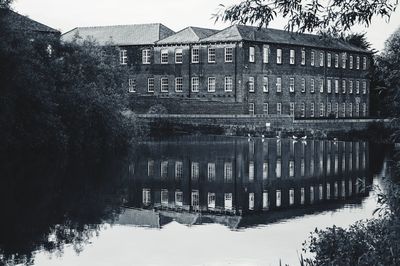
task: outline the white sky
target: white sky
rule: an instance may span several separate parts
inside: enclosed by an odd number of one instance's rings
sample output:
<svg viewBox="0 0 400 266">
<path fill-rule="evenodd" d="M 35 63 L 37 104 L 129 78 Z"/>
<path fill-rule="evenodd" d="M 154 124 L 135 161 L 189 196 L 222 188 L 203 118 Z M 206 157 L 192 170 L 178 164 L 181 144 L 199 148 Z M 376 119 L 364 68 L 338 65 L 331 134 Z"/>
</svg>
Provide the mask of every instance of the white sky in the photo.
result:
<svg viewBox="0 0 400 266">
<path fill-rule="evenodd" d="M 219 22 L 215 25 L 211 15 L 218 9 L 219 4 L 229 5 L 240 1 L 238 0 L 111 0 L 19 0 L 15 0 L 13 7 L 18 12 L 40 22 L 64 32 L 78 26 L 116 25 L 121 24 L 162 23 L 173 30 L 177 31 L 188 26 L 194 26 L 221 29 L 230 25 Z M 366 31 L 369 40 L 375 49 L 379 50 L 383 48 L 384 42 L 400 25 L 400 5 L 398 9 L 392 16 L 391 21 L 387 23 L 381 19 L 375 19 L 372 25 L 369 29 L 359 28 L 354 30 L 361 31 Z M 271 27 L 283 29 L 284 24 L 283 20 L 278 20 L 271 25 Z"/>
</svg>

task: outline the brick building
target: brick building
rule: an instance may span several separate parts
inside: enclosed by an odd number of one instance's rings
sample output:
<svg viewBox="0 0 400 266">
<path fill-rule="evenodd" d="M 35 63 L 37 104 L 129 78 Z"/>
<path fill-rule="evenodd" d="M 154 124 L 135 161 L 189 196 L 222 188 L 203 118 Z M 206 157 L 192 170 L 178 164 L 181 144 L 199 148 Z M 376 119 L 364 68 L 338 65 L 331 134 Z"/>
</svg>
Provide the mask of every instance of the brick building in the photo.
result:
<svg viewBox="0 0 400 266">
<path fill-rule="evenodd" d="M 259 29 L 250 26 L 234 25 L 220 31 L 209 29 L 189 27 L 176 33 L 161 24 L 146 24 L 141 25 L 77 28 L 61 36 L 67 42 L 77 35 L 85 38 L 91 36 L 102 44 L 110 42 L 120 47 L 120 62 L 131 69 L 131 75 L 127 83 L 127 89 L 130 93 L 133 108 L 137 112 L 147 113 L 151 106 L 160 104 L 164 106 L 169 114 L 203 114 L 226 115 L 244 115 L 264 117 L 309 118 L 332 118 L 367 117 L 369 113 L 369 70 L 371 62 L 371 52 L 359 48 L 340 40 L 323 38 L 319 36 L 308 34 L 299 34 L 273 29 Z"/>
</svg>

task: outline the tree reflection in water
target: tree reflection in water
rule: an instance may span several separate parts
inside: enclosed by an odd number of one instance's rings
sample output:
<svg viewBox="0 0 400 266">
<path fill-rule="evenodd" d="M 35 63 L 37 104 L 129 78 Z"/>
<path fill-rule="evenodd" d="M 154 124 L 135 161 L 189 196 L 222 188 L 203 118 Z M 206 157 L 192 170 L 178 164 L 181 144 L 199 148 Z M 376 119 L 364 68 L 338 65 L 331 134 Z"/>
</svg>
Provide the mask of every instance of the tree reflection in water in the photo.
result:
<svg viewBox="0 0 400 266">
<path fill-rule="evenodd" d="M 114 221 L 118 214 L 126 196 L 126 175 L 122 172 L 124 160 L 106 159 L 107 163 L 87 161 L 71 162 L 67 165 L 63 158 L 42 158 L 35 156 L 30 156 L 22 159 L 10 158 L 1 162 L 0 197 L 0 206 L 2 213 L 2 219 L 0 219 L 0 264 L 34 264 L 34 251 L 45 250 L 52 253 L 62 254 L 64 245 L 72 244 L 76 252 L 81 252 L 84 246 L 89 243 L 90 238 L 98 234 L 105 221 Z"/>
</svg>

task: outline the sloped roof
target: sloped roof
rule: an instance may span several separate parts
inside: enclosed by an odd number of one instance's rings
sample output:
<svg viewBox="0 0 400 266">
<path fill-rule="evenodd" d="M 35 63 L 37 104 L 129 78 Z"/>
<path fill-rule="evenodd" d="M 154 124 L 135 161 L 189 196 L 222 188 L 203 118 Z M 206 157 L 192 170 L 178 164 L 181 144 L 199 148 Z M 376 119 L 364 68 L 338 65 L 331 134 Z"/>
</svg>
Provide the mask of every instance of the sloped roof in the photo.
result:
<svg viewBox="0 0 400 266">
<path fill-rule="evenodd" d="M 200 41 L 205 42 L 238 41 L 249 41 L 273 43 L 278 43 L 323 48 L 337 49 L 350 51 L 365 52 L 370 52 L 338 39 L 332 39 L 324 38 L 320 36 L 311 34 L 294 33 L 282 30 L 267 28 L 258 29 L 257 27 L 241 25 L 234 25 Z"/>
<path fill-rule="evenodd" d="M 7 20 L 7 21 L 10 26 L 12 30 L 24 31 L 29 32 L 33 32 L 52 33 L 57 34 L 61 33 L 57 30 L 36 21 L 29 18 L 18 13 L 8 9 L 0 8 L 0 14 L 2 18 L 3 19 Z"/>
<path fill-rule="evenodd" d="M 192 27 L 188 27 L 180 31 L 175 34 L 161 40 L 156 43 L 159 44 L 167 44 L 186 43 L 190 43 L 197 42 L 204 38 L 208 37 L 218 32 L 218 30 L 210 29 L 206 28 Z"/>
<path fill-rule="evenodd" d="M 175 33 L 175 32 L 162 24 L 158 23 L 154 23 L 152 24 L 119 25 L 111 26 L 83 27 L 78 27 L 63 34 L 61 38 L 63 41 L 68 42 L 74 40 L 75 36 L 78 36 L 84 39 L 90 38 L 96 40 L 101 46 L 111 42 L 116 45 L 144 45 L 153 44 L 157 41 L 165 38 Z"/>
</svg>

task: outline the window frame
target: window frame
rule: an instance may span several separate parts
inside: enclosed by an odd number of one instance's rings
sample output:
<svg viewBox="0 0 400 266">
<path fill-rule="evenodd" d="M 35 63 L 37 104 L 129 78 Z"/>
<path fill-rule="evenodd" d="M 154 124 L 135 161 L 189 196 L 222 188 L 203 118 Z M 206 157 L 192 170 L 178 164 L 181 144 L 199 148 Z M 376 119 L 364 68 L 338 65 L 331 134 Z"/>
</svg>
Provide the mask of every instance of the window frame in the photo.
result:
<svg viewBox="0 0 400 266">
<path fill-rule="evenodd" d="M 168 64 L 169 62 L 169 50 L 167 49 L 161 49 L 160 54 L 160 64 Z"/>
<path fill-rule="evenodd" d="M 207 51 L 208 51 L 207 57 L 208 61 L 208 63 L 216 63 L 216 48 L 214 47 L 208 47 Z"/>
<path fill-rule="evenodd" d="M 225 63 L 229 63 L 233 62 L 233 49 L 235 48 L 231 47 L 225 47 L 224 51 L 224 55 Z M 230 51 L 229 53 L 227 52 Z"/>
<path fill-rule="evenodd" d="M 208 77 L 207 90 L 209 92 L 216 92 L 216 77 Z"/>
</svg>

